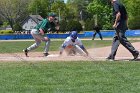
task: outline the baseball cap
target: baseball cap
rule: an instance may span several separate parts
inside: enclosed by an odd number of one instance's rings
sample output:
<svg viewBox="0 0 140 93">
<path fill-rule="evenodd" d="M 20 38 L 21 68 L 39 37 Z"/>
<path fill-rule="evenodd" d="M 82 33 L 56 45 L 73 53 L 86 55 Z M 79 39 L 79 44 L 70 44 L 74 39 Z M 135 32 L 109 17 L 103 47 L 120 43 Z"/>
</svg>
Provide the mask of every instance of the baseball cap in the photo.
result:
<svg viewBox="0 0 140 93">
<path fill-rule="evenodd" d="M 54 13 L 49 13 L 48 16 L 56 17 L 56 14 Z"/>
</svg>

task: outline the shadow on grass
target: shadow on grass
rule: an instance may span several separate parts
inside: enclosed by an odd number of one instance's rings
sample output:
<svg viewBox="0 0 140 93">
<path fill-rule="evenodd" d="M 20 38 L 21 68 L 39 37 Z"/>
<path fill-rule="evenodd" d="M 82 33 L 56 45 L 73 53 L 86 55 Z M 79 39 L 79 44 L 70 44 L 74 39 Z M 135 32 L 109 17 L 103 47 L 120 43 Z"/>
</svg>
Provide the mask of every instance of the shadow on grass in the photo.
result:
<svg viewBox="0 0 140 93">
<path fill-rule="evenodd" d="M 114 61 L 140 61 L 140 58 L 139 58 L 135 60 L 131 59 L 120 59 Z"/>
</svg>

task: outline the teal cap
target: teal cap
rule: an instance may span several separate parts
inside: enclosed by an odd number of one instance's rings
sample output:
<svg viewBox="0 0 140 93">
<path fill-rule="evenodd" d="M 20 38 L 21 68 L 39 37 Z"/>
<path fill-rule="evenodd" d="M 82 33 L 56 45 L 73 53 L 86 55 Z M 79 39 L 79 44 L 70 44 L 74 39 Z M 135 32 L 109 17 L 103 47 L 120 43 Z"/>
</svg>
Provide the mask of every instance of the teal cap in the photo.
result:
<svg viewBox="0 0 140 93">
<path fill-rule="evenodd" d="M 56 17 L 56 14 L 54 13 L 49 13 L 48 16 Z"/>
</svg>

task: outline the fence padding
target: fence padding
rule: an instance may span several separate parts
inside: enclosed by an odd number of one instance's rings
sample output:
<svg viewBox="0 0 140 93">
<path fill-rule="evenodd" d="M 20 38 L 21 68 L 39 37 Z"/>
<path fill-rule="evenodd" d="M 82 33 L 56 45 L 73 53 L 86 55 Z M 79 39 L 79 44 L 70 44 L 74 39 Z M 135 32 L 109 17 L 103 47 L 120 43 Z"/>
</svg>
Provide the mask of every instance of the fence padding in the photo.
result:
<svg viewBox="0 0 140 93">
<path fill-rule="evenodd" d="M 11 35 L 0 35 L 0 40 L 9 40 L 24 39 L 33 39 L 33 37 L 29 34 L 15 34 Z M 60 39 L 64 39 L 70 35 L 68 34 L 46 34 L 49 38 Z M 126 36 L 129 37 L 135 37 L 140 36 L 140 30 L 129 30 L 126 32 Z M 78 37 L 81 38 L 91 38 L 93 36 L 94 32 L 95 31 L 86 31 L 82 34 L 78 34 Z M 111 31 L 101 31 L 102 36 L 105 37 L 113 37 L 115 35 L 115 31 L 113 30 L 109 30 Z M 96 37 L 100 37 L 98 35 L 98 33 Z"/>
</svg>

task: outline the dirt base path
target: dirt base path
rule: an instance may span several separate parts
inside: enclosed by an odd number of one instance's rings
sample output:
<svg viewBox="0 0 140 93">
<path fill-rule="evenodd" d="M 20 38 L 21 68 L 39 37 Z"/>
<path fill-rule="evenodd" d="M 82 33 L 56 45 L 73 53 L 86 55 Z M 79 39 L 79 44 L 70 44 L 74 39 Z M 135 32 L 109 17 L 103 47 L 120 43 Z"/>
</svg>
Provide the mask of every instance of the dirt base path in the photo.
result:
<svg viewBox="0 0 140 93">
<path fill-rule="evenodd" d="M 58 51 L 56 52 L 50 52 L 50 55 L 46 57 L 43 57 L 43 54 L 40 52 L 30 52 L 29 55 L 31 57 L 25 57 L 24 53 L 12 53 L 4 54 L 0 54 L 0 62 L 1 62 L 5 61 L 3 62 L 9 61 L 7 62 L 11 61 L 9 62 L 18 61 L 22 61 L 24 62 L 31 61 L 35 62 L 33 61 L 49 61 L 47 62 L 52 61 L 81 61 L 79 60 L 86 61 L 105 61 L 107 56 L 109 55 L 111 48 L 111 46 L 107 46 L 109 47 L 98 48 L 88 49 L 88 50 L 90 57 L 85 57 L 77 55 L 75 56 L 66 56 L 65 54 L 61 56 L 59 56 L 59 52 Z M 121 45 L 120 44 L 118 51 L 117 50 L 116 60 L 125 60 L 132 59 L 133 57 L 130 52 Z M 136 49 L 140 51 L 140 42 L 135 42 L 137 43 L 133 43 L 133 45 Z M 137 60 L 140 61 L 140 58 Z"/>
</svg>

